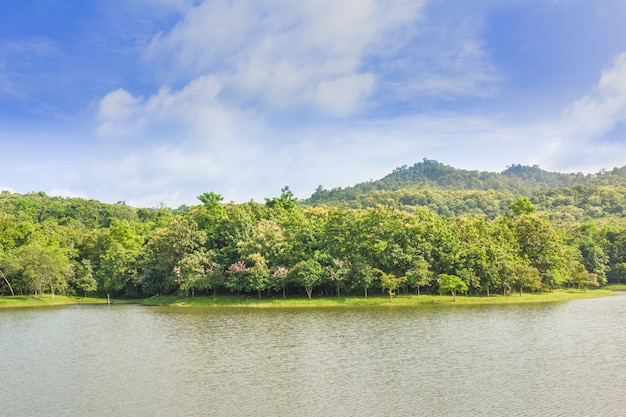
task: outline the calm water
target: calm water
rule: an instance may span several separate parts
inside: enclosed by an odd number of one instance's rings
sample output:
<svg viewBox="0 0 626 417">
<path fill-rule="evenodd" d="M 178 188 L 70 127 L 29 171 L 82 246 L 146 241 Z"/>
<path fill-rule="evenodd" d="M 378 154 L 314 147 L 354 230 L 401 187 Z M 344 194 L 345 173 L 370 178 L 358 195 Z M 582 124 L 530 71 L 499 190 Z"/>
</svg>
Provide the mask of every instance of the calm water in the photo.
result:
<svg viewBox="0 0 626 417">
<path fill-rule="evenodd" d="M 527 416 L 614 416 L 626 414 L 626 361 L 626 295 L 549 305 L 430 308 L 278 310 L 229 309 L 211 310 L 168 309 L 133 306 L 82 306 L 48 309 L 0 310 L 0 416 L 432 416 L 482 416 L 486 415 Z"/>
</svg>

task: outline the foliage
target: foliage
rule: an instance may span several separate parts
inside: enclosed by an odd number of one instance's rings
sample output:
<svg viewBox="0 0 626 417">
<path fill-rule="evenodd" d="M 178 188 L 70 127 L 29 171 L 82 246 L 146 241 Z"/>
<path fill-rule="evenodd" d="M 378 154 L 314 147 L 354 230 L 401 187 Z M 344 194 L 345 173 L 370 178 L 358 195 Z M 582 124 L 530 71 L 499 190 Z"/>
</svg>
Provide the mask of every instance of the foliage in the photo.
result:
<svg viewBox="0 0 626 417">
<path fill-rule="evenodd" d="M 452 293 L 454 301 L 456 301 L 456 294 L 459 292 L 463 292 L 467 291 L 468 287 L 466 283 L 459 277 L 455 275 L 446 274 L 442 274 L 438 276 L 439 289 L 439 293 L 442 295 L 448 293 Z"/>
<path fill-rule="evenodd" d="M 199 205 L 173 211 L 163 207 L 148 209 L 73 198 L 50 197 L 43 193 L 18 194 L 0 193 L 0 294 L 26 294 L 40 299 L 44 293 L 90 295 L 135 298 L 168 294 L 183 297 L 254 294 L 258 299 L 294 295 L 333 294 L 339 299 L 346 295 L 399 295 L 413 291 L 418 294 L 464 292 L 473 296 L 549 291 L 565 287 L 583 288 L 626 282 L 626 168 L 590 175 L 548 173 L 538 168 L 515 165 L 500 174 L 458 170 L 427 159 L 412 167 L 402 167 L 383 179 L 342 190 L 319 190 L 304 204 L 299 204 L 288 186 L 282 189 L 280 196 L 257 203 L 224 203 L 221 195 L 210 192 L 199 195 Z"/>
</svg>

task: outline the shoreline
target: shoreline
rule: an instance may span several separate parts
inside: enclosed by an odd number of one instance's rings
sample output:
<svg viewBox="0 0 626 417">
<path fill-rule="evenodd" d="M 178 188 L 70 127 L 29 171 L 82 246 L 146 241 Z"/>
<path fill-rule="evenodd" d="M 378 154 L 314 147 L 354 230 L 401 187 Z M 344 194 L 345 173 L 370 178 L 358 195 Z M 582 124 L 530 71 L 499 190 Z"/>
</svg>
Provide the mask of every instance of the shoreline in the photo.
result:
<svg viewBox="0 0 626 417">
<path fill-rule="evenodd" d="M 454 301 L 452 296 L 446 295 L 398 295 L 391 302 L 386 294 L 367 297 L 348 297 L 288 298 L 260 299 L 253 297 L 216 296 L 196 297 L 158 296 L 140 301 L 140 305 L 179 308 L 290 308 L 319 308 L 368 307 L 420 307 L 437 306 L 446 307 L 488 305 L 504 305 L 559 302 L 616 295 L 611 289 L 598 289 L 594 290 L 556 290 L 552 292 L 522 294 L 521 298 L 518 294 L 503 296 L 499 295 L 485 296 L 473 296 L 457 295 L 457 301 Z"/>
<path fill-rule="evenodd" d="M 457 295 L 457 301 L 450 295 L 425 295 L 403 294 L 395 296 L 392 302 L 387 295 L 377 295 L 366 297 L 353 296 L 345 297 L 314 297 L 310 299 L 298 297 L 286 298 L 258 298 L 251 296 L 238 297 L 226 295 L 193 297 L 167 296 L 158 296 L 145 299 L 113 299 L 110 304 L 136 304 L 146 306 L 154 306 L 180 308 L 230 308 L 234 307 L 243 308 L 330 308 L 353 307 L 417 307 L 436 306 L 449 307 L 475 305 L 503 305 L 559 302 L 616 295 L 616 291 L 624 291 L 620 286 L 588 290 L 569 289 L 550 292 L 520 294 L 481 296 Z M 48 293 L 41 299 L 34 299 L 29 296 L 0 296 L 0 309 L 11 308 L 34 308 L 90 304 L 107 304 L 107 298 L 76 297 L 56 295 L 53 301 Z"/>
</svg>

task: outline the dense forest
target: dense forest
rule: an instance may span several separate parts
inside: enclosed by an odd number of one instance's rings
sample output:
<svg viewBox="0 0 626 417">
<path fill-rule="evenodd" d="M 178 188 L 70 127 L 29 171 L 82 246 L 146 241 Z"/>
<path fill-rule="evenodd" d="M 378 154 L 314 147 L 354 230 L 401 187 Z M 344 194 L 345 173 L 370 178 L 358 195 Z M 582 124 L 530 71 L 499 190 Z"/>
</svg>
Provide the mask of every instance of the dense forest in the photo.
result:
<svg viewBox="0 0 626 417">
<path fill-rule="evenodd" d="M 137 298 L 163 294 L 195 295 L 212 294 L 269 297 L 332 295 L 407 292 L 441 292 L 491 295 L 550 290 L 565 286 L 586 287 L 621 281 L 626 275 L 626 168 L 590 175 L 549 173 L 536 167 L 512 166 L 501 174 L 460 170 L 426 159 L 412 167 L 401 167 L 385 178 L 349 188 L 326 191 L 320 187 L 308 200 L 298 201 L 286 186 L 278 197 L 243 204 L 225 203 L 220 195 L 209 191 L 199 196 L 197 206 L 147 209 L 75 198 L 52 197 L 42 193 L 19 194 L 4 192 L 0 196 L 0 294 L 69 294 Z"/>
<path fill-rule="evenodd" d="M 402 167 L 380 180 L 362 183 L 352 187 L 326 190 L 320 186 L 310 198 L 303 202 L 308 205 L 330 205 L 351 208 L 364 208 L 382 205 L 409 211 L 416 207 L 425 207 L 443 216 L 455 216 L 471 214 L 486 215 L 490 220 L 507 214 L 508 206 L 521 196 L 527 197 L 539 210 L 547 213 L 550 218 L 559 222 L 586 221 L 604 218 L 626 217 L 626 167 L 587 175 L 554 173 L 545 171 L 536 166 L 531 167 L 518 165 L 511 166 L 501 173 L 460 170 L 432 160 L 425 160 L 410 167 Z"/>
</svg>

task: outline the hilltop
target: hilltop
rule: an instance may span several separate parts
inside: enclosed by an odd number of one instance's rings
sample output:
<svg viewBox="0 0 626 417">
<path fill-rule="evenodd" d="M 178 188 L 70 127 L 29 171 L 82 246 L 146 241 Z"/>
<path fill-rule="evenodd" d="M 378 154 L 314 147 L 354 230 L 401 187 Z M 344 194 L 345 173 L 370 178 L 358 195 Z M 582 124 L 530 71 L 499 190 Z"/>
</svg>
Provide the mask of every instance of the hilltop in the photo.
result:
<svg viewBox="0 0 626 417">
<path fill-rule="evenodd" d="M 308 205 L 334 205 L 352 208 L 372 207 L 380 204 L 409 211 L 419 206 L 427 207 L 441 215 L 483 214 L 491 218 L 504 214 L 508 205 L 521 196 L 527 197 L 540 209 L 552 213 L 555 218 L 563 220 L 580 220 L 610 216 L 626 216 L 626 167 L 615 168 L 611 171 L 603 171 L 593 174 L 548 172 L 537 166 L 510 165 L 501 173 L 458 169 L 433 160 L 426 159 L 409 167 L 400 167 L 379 180 L 360 183 L 350 187 L 327 190 L 320 186 L 303 204 Z"/>
</svg>

